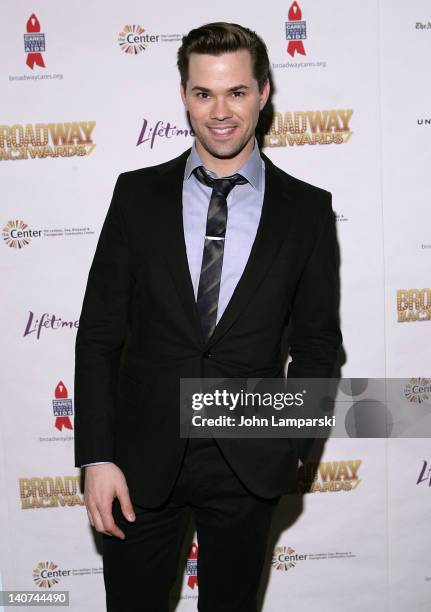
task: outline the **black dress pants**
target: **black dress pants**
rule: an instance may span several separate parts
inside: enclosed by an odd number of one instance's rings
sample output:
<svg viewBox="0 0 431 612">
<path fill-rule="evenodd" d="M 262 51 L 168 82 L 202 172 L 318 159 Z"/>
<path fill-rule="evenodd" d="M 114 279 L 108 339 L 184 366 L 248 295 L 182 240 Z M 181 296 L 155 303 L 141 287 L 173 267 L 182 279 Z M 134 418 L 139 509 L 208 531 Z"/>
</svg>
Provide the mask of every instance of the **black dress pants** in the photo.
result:
<svg viewBox="0 0 431 612">
<path fill-rule="evenodd" d="M 103 562 L 107 612 L 169 612 L 169 592 L 176 580 L 182 543 L 191 514 L 194 518 L 198 545 L 197 575 L 198 579 L 198 612 L 256 612 L 256 598 L 262 571 L 268 535 L 273 512 L 280 498 L 267 499 L 254 496 L 246 489 L 230 467 L 214 439 L 190 438 L 188 442 L 180 472 L 168 500 L 159 509 L 149 509 L 133 504 L 136 516 L 135 522 L 130 523 L 123 517 L 117 498 L 113 503 L 113 519 L 126 534 L 125 540 L 103 534 Z"/>
</svg>

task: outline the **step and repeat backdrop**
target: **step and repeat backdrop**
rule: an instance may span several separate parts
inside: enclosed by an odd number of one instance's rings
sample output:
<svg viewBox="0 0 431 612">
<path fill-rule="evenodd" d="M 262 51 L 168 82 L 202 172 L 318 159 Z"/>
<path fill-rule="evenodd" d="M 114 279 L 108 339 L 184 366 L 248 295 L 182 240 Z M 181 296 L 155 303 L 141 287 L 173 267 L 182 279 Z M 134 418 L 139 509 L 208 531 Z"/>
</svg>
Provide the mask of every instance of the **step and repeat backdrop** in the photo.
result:
<svg viewBox="0 0 431 612">
<path fill-rule="evenodd" d="M 223 0 L 213 4 L 187 0 L 183 5 L 167 0 L 144 4 L 135 0 L 119 2 L 58 3 L 22 0 L 1 5 L 0 135 L 2 316 L 2 401 L 0 407 L 0 584 L 4 590 L 69 591 L 71 611 L 105 610 L 100 538 L 88 524 L 80 470 L 74 467 L 74 344 L 88 271 L 118 173 L 166 161 L 191 146 L 193 139 L 179 96 L 176 52 L 183 34 L 203 23 L 222 20 L 240 23 L 257 31 L 267 43 L 275 88 L 273 121 L 264 143 L 266 155 L 292 175 L 332 191 L 341 255 L 341 319 L 344 341 L 342 376 L 364 379 L 349 399 L 359 401 L 369 378 L 405 377 L 405 401 L 431 407 L 431 279 L 430 186 L 431 88 L 428 75 L 431 52 L 431 6 L 427 0 L 312 1 L 255 3 Z M 293 606 L 297 612 L 388 611 L 431 610 L 431 446 L 428 438 L 407 439 L 333 439 L 328 442 L 306 493 L 284 496 L 276 514 L 261 609 L 276 612 Z M 175 598 L 179 612 L 196 610 L 199 586 L 196 574 L 199 543 L 194 533 L 188 544 Z"/>
</svg>

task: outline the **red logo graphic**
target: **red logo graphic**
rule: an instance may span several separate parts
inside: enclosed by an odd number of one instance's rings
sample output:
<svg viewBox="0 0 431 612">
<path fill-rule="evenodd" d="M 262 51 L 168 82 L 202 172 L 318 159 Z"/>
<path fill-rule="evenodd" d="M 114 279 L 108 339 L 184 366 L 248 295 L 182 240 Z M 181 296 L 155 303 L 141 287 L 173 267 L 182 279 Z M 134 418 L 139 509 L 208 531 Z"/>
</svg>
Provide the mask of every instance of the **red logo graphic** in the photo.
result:
<svg viewBox="0 0 431 612">
<path fill-rule="evenodd" d="M 68 392 L 62 380 L 60 381 L 55 388 L 55 400 L 53 400 L 53 405 L 55 420 L 55 427 L 60 431 L 62 431 L 63 427 L 71 430 L 73 429 L 70 417 L 73 413 L 72 404 L 72 400 L 68 398 Z"/>
<path fill-rule="evenodd" d="M 25 52 L 27 52 L 27 58 L 26 63 L 30 69 L 33 69 L 34 65 L 44 68 L 45 64 L 41 52 L 45 50 L 45 35 L 40 33 L 40 24 L 34 13 L 33 13 L 28 20 L 26 26 L 27 34 L 24 35 Z"/>
<path fill-rule="evenodd" d="M 288 41 L 287 51 L 293 58 L 296 53 L 303 55 L 306 55 L 303 42 L 306 38 L 306 22 L 302 20 L 302 12 L 297 2 L 295 0 L 289 9 L 288 16 L 289 21 L 286 24 L 286 38 Z"/>
<path fill-rule="evenodd" d="M 192 590 L 198 585 L 197 570 L 198 546 L 194 542 L 190 547 L 188 552 L 188 556 L 186 564 L 186 574 L 188 575 L 187 584 Z"/>
</svg>

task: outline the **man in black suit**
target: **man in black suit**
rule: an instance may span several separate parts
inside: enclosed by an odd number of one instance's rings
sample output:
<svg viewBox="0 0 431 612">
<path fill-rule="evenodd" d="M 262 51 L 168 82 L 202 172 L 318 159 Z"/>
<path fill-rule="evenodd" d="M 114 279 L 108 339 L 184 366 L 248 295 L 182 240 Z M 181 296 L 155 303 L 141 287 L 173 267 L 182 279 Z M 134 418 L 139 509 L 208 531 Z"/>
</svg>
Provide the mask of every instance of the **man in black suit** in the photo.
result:
<svg viewBox="0 0 431 612">
<path fill-rule="evenodd" d="M 181 541 L 191 513 L 195 521 L 198 540 L 199 611 L 204 612 L 253 612 L 272 513 L 281 495 L 295 483 L 299 459 L 305 460 L 306 441 L 279 439 L 180 438 L 180 378 L 240 378 L 279 377 L 284 367 L 280 341 L 287 325 L 291 324 L 289 377 L 330 377 L 342 336 L 338 327 L 336 242 L 330 193 L 287 175 L 260 152 L 255 139 L 256 124 L 269 96 L 269 63 L 265 43 L 253 32 L 236 24 L 214 23 L 192 30 L 184 39 L 177 58 L 181 77 L 181 96 L 196 136 L 192 150 L 160 165 L 119 175 L 89 274 L 76 342 L 75 393 L 75 466 L 86 466 L 84 499 L 91 524 L 103 535 L 104 574 L 108 611 L 163 612 L 168 609 L 168 594 L 176 576 Z"/>
</svg>

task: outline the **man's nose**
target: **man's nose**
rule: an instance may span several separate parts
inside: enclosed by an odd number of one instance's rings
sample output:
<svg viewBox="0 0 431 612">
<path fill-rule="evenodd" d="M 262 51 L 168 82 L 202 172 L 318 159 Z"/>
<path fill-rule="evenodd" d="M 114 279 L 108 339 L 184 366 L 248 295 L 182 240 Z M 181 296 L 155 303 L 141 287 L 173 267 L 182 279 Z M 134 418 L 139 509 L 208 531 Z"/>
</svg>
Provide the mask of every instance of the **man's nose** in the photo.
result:
<svg viewBox="0 0 431 612">
<path fill-rule="evenodd" d="M 216 119 L 221 121 L 222 120 L 231 117 L 232 113 L 227 100 L 223 97 L 215 98 L 215 99 L 211 109 L 211 118 Z"/>
</svg>

